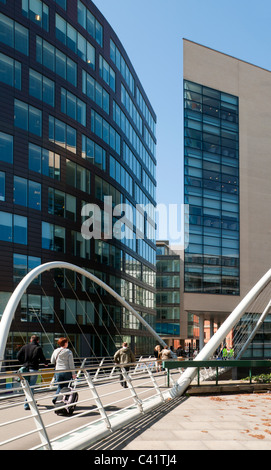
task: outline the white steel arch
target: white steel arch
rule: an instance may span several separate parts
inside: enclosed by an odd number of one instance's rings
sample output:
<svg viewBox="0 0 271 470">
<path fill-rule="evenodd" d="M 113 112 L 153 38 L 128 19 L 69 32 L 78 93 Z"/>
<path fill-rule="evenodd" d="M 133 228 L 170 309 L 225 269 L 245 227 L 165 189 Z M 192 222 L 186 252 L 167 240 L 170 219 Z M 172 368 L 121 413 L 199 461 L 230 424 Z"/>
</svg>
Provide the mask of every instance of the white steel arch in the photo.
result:
<svg viewBox="0 0 271 470">
<path fill-rule="evenodd" d="M 124 299 L 105 283 L 95 276 L 84 269 L 72 264 L 65 262 L 54 261 L 43 264 L 30 271 L 20 282 L 11 296 L 3 313 L 0 325 L 0 366 L 1 368 L 1 363 L 4 359 L 5 348 L 10 328 L 15 312 L 23 294 L 34 279 L 44 272 L 55 268 L 69 269 L 90 279 L 104 289 L 116 299 L 139 320 L 163 347 L 167 345 L 152 328 Z"/>
<path fill-rule="evenodd" d="M 271 268 L 255 285 L 232 312 L 213 336 L 196 357 L 196 361 L 208 360 L 237 323 L 250 305 L 266 287 L 271 280 Z M 169 397 L 172 398 L 183 395 L 186 390 L 197 373 L 197 368 L 188 368 L 180 377 L 173 388 L 169 392 Z M 268 302 L 268 312 L 270 307 Z"/>
</svg>

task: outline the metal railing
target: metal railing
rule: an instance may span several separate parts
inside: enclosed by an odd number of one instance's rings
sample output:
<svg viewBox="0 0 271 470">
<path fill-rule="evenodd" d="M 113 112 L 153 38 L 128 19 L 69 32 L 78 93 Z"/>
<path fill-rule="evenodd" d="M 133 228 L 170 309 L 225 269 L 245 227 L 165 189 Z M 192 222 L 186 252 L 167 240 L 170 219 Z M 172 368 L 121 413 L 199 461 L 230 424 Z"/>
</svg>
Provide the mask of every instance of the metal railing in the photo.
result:
<svg viewBox="0 0 271 470">
<path fill-rule="evenodd" d="M 52 381 L 52 370 L 42 369 L 39 373 L 40 379 L 34 387 L 29 386 L 29 377 L 37 373 L 26 373 L 22 374 L 11 371 L 0 373 L 0 408 L 1 412 L 0 433 L 0 450 L 11 449 L 41 449 L 45 450 L 66 449 L 84 449 L 132 421 L 165 401 L 164 394 L 167 390 L 168 385 L 166 372 L 156 372 L 155 358 L 145 359 L 141 358 L 138 362 L 130 365 L 129 372 L 106 359 L 91 367 L 86 365 L 88 360 L 84 360 L 76 370 L 77 376 L 75 382 L 79 398 L 76 404 L 76 409 L 72 416 L 64 417 L 55 414 L 55 407 L 51 401 L 56 394 L 57 383 Z M 120 371 L 127 383 L 127 389 L 120 386 Z M 23 410 L 26 400 L 29 406 L 29 411 Z"/>
<path fill-rule="evenodd" d="M 197 381 L 199 386 L 201 380 L 210 380 L 215 378 L 216 384 L 218 384 L 218 380 L 219 374 L 227 369 L 232 368 L 244 368 L 248 369 L 249 376 L 251 383 L 252 371 L 253 368 L 263 368 L 270 371 L 271 367 L 271 360 L 235 360 L 237 359 L 229 360 L 231 359 L 223 360 L 200 360 L 202 361 L 196 360 L 191 360 L 183 361 L 179 364 L 175 361 L 163 361 L 163 367 L 167 370 L 168 380 L 169 382 L 170 371 L 178 369 L 181 367 L 184 369 L 189 368 L 197 369 Z"/>
<path fill-rule="evenodd" d="M 136 363 L 128 364 L 130 370 L 117 366 L 112 362 L 112 358 L 99 358 L 94 365 L 89 365 L 94 359 L 88 358 L 77 360 L 75 385 L 79 396 L 73 415 L 66 417 L 55 414 L 56 408 L 52 401 L 55 396 L 58 383 L 52 380 L 54 369 L 43 369 L 39 371 L 39 379 L 34 387 L 29 385 L 29 378 L 37 373 L 17 373 L 9 367 L 0 376 L 0 450 L 38 449 L 47 450 L 73 450 L 86 449 L 100 440 L 133 421 L 139 418 L 143 414 L 164 403 L 168 397 L 169 387 L 174 385 L 187 367 L 197 368 L 198 372 L 197 377 L 199 383 L 200 374 L 204 380 L 213 378 L 213 371 L 216 370 L 216 381 L 218 381 L 218 370 L 231 367 L 246 367 L 250 370 L 255 367 L 271 367 L 271 361 L 238 361 L 234 360 L 220 361 L 216 360 L 208 361 L 165 361 L 162 365 L 165 370 L 157 371 L 155 358 L 140 358 Z M 127 383 L 127 388 L 123 388 L 120 383 L 120 372 Z M 27 401 L 30 411 L 23 410 Z M 65 406 L 57 404 L 57 409 L 61 410 Z"/>
</svg>

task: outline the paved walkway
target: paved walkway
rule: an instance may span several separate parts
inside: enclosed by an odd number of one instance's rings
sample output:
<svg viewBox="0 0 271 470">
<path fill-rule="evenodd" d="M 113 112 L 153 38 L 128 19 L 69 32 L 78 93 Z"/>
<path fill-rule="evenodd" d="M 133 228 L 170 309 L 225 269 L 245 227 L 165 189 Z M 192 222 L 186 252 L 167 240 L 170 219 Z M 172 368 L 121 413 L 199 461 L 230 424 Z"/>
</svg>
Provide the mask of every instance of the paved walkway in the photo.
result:
<svg viewBox="0 0 271 470">
<path fill-rule="evenodd" d="M 115 433 L 111 437 L 92 447 L 93 450 L 152 450 L 156 451 L 169 450 L 271 450 L 271 393 L 250 393 L 206 396 L 207 395 L 184 397 L 170 401 L 143 417 L 135 423 L 125 427 L 122 431 Z"/>
</svg>

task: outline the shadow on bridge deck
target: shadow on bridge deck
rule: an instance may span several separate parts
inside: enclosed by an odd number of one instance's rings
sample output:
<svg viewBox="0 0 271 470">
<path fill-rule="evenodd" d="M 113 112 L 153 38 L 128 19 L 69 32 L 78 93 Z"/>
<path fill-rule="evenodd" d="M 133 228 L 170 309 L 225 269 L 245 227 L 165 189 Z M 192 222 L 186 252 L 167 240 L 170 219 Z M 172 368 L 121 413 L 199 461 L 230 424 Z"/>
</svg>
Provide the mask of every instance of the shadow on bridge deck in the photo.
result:
<svg viewBox="0 0 271 470">
<path fill-rule="evenodd" d="M 179 397 L 172 400 L 166 402 L 158 406 L 158 407 L 142 416 L 134 422 L 115 432 L 107 438 L 99 442 L 94 445 L 89 447 L 87 450 L 123 450 L 123 449 L 146 431 L 150 429 L 163 418 L 173 411 L 176 407 L 180 405 L 187 400 L 187 397 Z"/>
<path fill-rule="evenodd" d="M 205 450 L 271 450 L 271 419 L 270 415 L 271 395 L 271 384 L 245 384 L 241 381 L 230 384 L 228 381 L 217 386 L 209 383 L 199 386 L 190 386 L 185 396 L 165 402 L 136 421 L 115 432 L 105 439 L 89 447 L 88 450 L 97 451 L 135 451 L 148 450 L 152 451 Z"/>
</svg>

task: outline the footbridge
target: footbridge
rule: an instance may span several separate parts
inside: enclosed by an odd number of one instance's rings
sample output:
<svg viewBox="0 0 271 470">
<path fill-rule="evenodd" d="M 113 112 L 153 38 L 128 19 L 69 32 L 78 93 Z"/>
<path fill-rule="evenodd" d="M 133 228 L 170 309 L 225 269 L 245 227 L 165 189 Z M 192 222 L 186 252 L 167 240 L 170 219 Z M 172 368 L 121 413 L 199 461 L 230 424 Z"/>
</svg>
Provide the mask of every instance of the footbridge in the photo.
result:
<svg viewBox="0 0 271 470">
<path fill-rule="evenodd" d="M 130 365 L 129 374 L 126 369 L 120 368 L 127 383 L 127 389 L 121 386 L 119 376 L 120 371 L 110 357 L 104 358 L 94 364 L 93 358 L 77 358 L 74 384 L 79 395 L 74 414 L 68 417 L 56 415 L 52 399 L 55 395 L 57 383 L 52 380 L 53 370 L 44 368 L 39 371 L 39 378 L 34 388 L 29 385 L 30 373 L 21 374 L 15 371 L 17 365 L 12 366 L 5 361 L 5 349 L 11 323 L 16 309 L 24 292 L 34 279 L 45 271 L 56 268 L 70 269 L 98 284 L 113 296 L 134 315 L 161 344 L 165 344 L 157 334 L 126 301 L 98 278 L 77 266 L 62 262 L 45 263 L 33 270 L 22 280 L 13 293 L 4 311 L 0 325 L 0 358 L 1 364 L 0 385 L 0 407 L 1 411 L 0 434 L 0 449 L 27 449 L 58 450 L 86 449 L 90 446 L 164 403 L 182 397 L 193 380 L 197 379 L 198 371 L 197 362 L 211 359 L 230 331 L 234 330 L 234 342 L 235 356 L 239 362 L 270 310 L 271 302 L 271 269 L 265 274 L 244 298 L 198 355 L 195 363 L 190 364 L 186 369 L 181 363 L 171 369 L 170 375 L 157 369 L 157 365 L 153 357 L 138 358 L 137 362 Z M 29 410 L 23 410 L 26 400 L 29 405 Z M 206 378 L 206 368 L 204 372 Z"/>
</svg>

